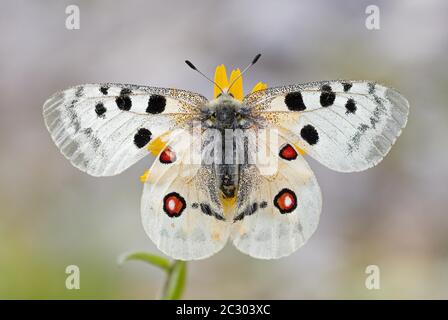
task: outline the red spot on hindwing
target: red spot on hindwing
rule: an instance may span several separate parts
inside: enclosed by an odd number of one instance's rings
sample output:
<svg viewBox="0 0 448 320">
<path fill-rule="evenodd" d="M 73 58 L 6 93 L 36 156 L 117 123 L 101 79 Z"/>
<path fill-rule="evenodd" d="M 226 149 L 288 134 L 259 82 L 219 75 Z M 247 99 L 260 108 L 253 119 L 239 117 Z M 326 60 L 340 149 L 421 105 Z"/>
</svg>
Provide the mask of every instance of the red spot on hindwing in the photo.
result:
<svg viewBox="0 0 448 320">
<path fill-rule="evenodd" d="M 186 208 L 186 204 L 185 200 L 182 196 L 175 192 L 171 192 L 164 197 L 163 202 L 163 209 L 166 214 L 170 217 L 179 217 L 182 213 L 185 208 Z"/>
<path fill-rule="evenodd" d="M 274 201 L 274 205 L 279 209 L 280 213 L 284 214 L 285 213 L 289 213 L 293 211 L 297 208 L 297 197 L 295 193 L 291 190 L 286 188 L 284 188 L 275 196 Z"/>
<path fill-rule="evenodd" d="M 159 157 L 160 162 L 163 163 L 167 164 L 172 163 L 176 161 L 176 154 L 170 147 L 166 147 L 161 153 Z"/>
<path fill-rule="evenodd" d="M 296 159 L 298 155 L 297 151 L 289 144 L 286 144 L 281 148 L 279 152 L 279 156 L 283 159 L 288 160 L 288 161 Z"/>
</svg>

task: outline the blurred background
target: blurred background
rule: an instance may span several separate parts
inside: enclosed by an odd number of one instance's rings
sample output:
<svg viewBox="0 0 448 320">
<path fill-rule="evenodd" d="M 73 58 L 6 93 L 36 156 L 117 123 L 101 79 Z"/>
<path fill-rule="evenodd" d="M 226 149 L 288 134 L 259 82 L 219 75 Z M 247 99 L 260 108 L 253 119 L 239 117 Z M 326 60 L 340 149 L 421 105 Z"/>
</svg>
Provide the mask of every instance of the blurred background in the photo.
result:
<svg viewBox="0 0 448 320">
<path fill-rule="evenodd" d="M 263 54 L 260 61 L 245 78 L 246 93 L 259 80 L 274 86 L 318 80 L 341 79 L 370 79 L 396 88 L 410 100 L 411 110 L 408 125 L 386 159 L 375 168 L 356 174 L 335 173 L 310 159 L 323 193 L 323 209 L 318 230 L 305 246 L 289 257 L 271 261 L 256 260 L 240 253 L 229 243 L 223 251 L 208 259 L 190 263 L 185 299 L 210 299 L 419 298 L 448 298 L 448 215 L 447 211 L 448 151 L 445 140 L 448 135 L 448 75 L 447 71 L 448 43 L 447 31 L 448 5 L 445 1 L 280 1 L 113 1 L 8 1 L 0 5 L 0 298 L 125 299 L 153 299 L 163 285 L 164 273 L 139 261 L 117 265 L 117 257 L 126 252 L 140 250 L 159 253 L 140 224 L 140 199 L 142 188 L 139 177 L 152 161 L 149 157 L 119 176 L 107 178 L 93 178 L 77 170 L 60 154 L 46 130 L 41 113 L 43 102 L 54 92 L 76 84 L 99 82 L 119 82 L 188 89 L 212 97 L 213 87 L 183 64 L 188 58 L 211 77 L 216 66 L 223 63 L 229 68 L 244 67 L 259 51 Z M 81 273 L 81 290 L 67 290 L 65 268 L 72 264 L 79 266 Z M 365 268 L 371 264 L 380 266 L 381 290 L 367 290 Z M 80 8 L 80 30 L 67 30 L 65 8 L 72 3 Z M 368 30 L 365 25 L 367 6 L 374 4 L 380 8 L 380 30 Z"/>
</svg>

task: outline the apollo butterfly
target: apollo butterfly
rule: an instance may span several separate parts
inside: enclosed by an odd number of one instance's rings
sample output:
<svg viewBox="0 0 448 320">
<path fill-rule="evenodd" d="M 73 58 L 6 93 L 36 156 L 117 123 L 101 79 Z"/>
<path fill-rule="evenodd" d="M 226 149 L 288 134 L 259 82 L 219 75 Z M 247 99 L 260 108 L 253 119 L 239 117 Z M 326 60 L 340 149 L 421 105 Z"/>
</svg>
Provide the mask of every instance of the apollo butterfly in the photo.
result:
<svg viewBox="0 0 448 320">
<path fill-rule="evenodd" d="M 228 79 L 224 65 L 217 66 L 214 82 L 214 95 L 211 102 L 201 95 L 183 90 L 111 83 L 79 85 L 57 93 L 44 102 L 43 112 L 46 125 L 55 144 L 74 166 L 93 176 L 111 176 L 120 173 L 150 153 L 155 159 L 151 167 L 141 178 L 144 185 L 141 207 L 142 220 L 145 231 L 161 251 L 175 259 L 190 260 L 206 258 L 221 250 L 230 238 L 239 250 L 256 258 L 271 259 L 290 255 L 307 241 L 317 228 L 322 204 L 321 193 L 315 177 L 304 157 L 311 157 L 333 170 L 344 172 L 362 171 L 379 163 L 389 151 L 406 124 L 409 110 L 408 101 L 395 90 L 370 81 L 325 81 L 269 88 L 263 83 L 258 83 L 249 95 L 243 96 L 242 74 L 260 58 L 259 54 L 243 72 L 238 69 L 232 71 Z M 265 157 L 276 160 L 268 172 L 258 161 L 253 162 L 246 160 L 262 149 L 266 150 Z M 268 138 L 258 138 L 263 130 L 276 131 L 275 144 Z M 202 74 L 191 62 L 186 61 L 190 67 Z M 258 137 L 252 144 L 251 136 Z"/>
</svg>

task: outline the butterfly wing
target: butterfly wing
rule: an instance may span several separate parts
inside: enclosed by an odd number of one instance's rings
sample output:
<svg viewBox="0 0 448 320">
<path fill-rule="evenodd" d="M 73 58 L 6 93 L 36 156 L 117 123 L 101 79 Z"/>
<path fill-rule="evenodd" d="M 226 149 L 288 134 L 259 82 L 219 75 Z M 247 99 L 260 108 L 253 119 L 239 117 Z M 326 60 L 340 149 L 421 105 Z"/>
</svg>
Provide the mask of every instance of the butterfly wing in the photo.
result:
<svg viewBox="0 0 448 320">
<path fill-rule="evenodd" d="M 233 219 L 233 223 L 231 236 L 234 244 L 239 250 L 256 258 L 269 259 L 274 259 L 289 255 L 299 248 L 311 237 L 318 225 L 322 202 L 320 189 L 313 173 L 306 162 L 295 147 L 282 141 L 278 150 L 270 150 L 270 156 L 278 158 L 278 163 L 274 165 L 272 173 L 266 174 L 266 167 L 261 171 L 259 165 L 244 165 L 241 171 L 240 186 L 237 196 L 236 214 Z M 261 139 L 260 143 L 265 143 Z"/>
<path fill-rule="evenodd" d="M 167 157 L 164 151 L 158 156 L 145 179 L 141 207 L 143 225 L 146 232 L 160 250 L 174 259 L 187 260 L 203 259 L 212 255 L 222 249 L 226 243 L 230 232 L 230 225 L 223 212 L 219 197 L 218 183 L 215 171 L 211 165 L 203 165 L 190 163 L 194 157 L 192 153 L 196 151 L 186 131 L 171 140 L 168 147 L 171 155 Z M 173 158 L 173 153 L 175 161 L 166 160 Z"/>
<path fill-rule="evenodd" d="M 407 121 L 409 109 L 409 103 L 401 94 L 394 90 L 372 82 L 362 81 L 326 81 L 280 87 L 254 92 L 244 98 L 244 103 L 252 108 L 254 114 L 268 125 L 278 127 L 282 135 L 308 154 L 328 167 L 335 170 L 344 172 L 361 171 L 373 166 L 382 160 L 396 140 Z"/>
<path fill-rule="evenodd" d="M 146 147 L 149 142 L 175 127 L 180 127 L 197 114 L 199 107 L 207 102 L 207 99 L 197 94 L 181 90 L 108 83 L 110 84 L 89 84 L 73 87 L 55 94 L 44 103 L 43 112 L 46 125 L 54 142 L 75 167 L 94 176 L 108 176 L 118 174 L 148 154 Z"/>
</svg>

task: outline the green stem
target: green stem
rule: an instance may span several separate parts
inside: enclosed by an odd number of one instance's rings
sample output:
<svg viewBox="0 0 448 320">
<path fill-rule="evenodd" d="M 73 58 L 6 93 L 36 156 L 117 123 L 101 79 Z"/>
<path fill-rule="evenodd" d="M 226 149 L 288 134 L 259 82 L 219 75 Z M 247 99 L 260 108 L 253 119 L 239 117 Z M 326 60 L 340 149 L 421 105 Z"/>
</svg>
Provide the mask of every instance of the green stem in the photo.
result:
<svg viewBox="0 0 448 320">
<path fill-rule="evenodd" d="M 142 261 L 158 267 L 166 272 L 167 275 L 163 289 L 161 299 L 166 300 L 176 300 L 181 299 L 185 288 L 187 265 L 186 261 L 175 260 L 171 262 L 167 259 L 163 257 L 156 255 L 144 252 L 136 252 L 122 256 L 119 260 L 119 263 L 122 263 L 126 261 L 135 260 Z"/>
<path fill-rule="evenodd" d="M 135 253 L 128 254 L 123 257 L 118 261 L 121 263 L 127 261 L 134 260 L 143 261 L 158 267 L 162 269 L 167 272 L 170 272 L 171 268 L 171 264 L 169 260 L 165 258 L 152 254 L 144 252 L 133 252 Z"/>
<path fill-rule="evenodd" d="M 170 271 L 167 272 L 167 276 L 164 287 L 162 295 L 162 300 L 176 300 L 181 299 L 182 295 L 184 291 L 186 279 L 186 269 L 187 271 L 186 265 L 187 265 L 185 261 L 176 260 L 172 263 Z"/>
</svg>

